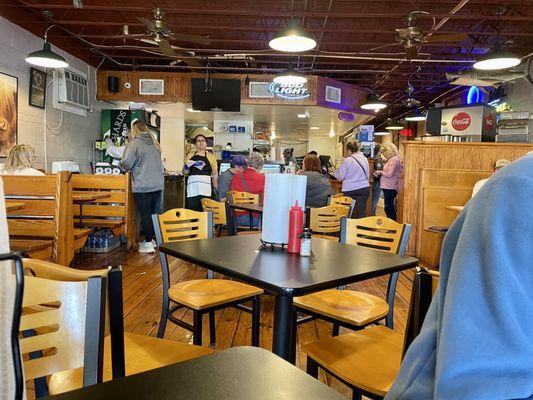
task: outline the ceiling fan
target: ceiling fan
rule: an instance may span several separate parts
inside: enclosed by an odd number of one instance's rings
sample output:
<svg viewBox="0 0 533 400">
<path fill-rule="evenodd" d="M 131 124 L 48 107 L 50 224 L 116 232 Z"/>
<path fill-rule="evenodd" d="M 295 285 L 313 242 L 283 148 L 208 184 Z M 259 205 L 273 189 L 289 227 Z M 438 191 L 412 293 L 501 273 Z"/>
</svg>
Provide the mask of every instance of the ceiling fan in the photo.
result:
<svg viewBox="0 0 533 400">
<path fill-rule="evenodd" d="M 122 39 L 136 39 L 145 43 L 157 45 L 163 54 L 170 57 L 174 57 L 185 56 L 190 58 L 183 62 L 191 65 L 202 66 L 203 64 L 197 59 L 190 57 L 195 56 L 195 52 L 189 52 L 181 50 L 181 48 L 170 44 L 169 39 L 178 41 L 187 42 L 205 45 L 210 43 L 209 37 L 197 35 L 174 33 L 171 30 L 163 19 L 165 14 L 162 8 L 156 6 L 153 10 L 153 20 L 142 17 L 136 17 L 146 27 L 146 33 L 142 34 L 129 34 L 127 25 L 124 28 L 124 34 L 109 36 L 109 38 Z"/>
<path fill-rule="evenodd" d="M 414 25 L 417 16 L 423 14 L 428 15 L 429 13 L 425 11 L 417 10 L 411 12 L 405 16 L 404 20 L 407 27 L 395 29 L 397 42 L 404 46 L 407 59 L 410 60 L 418 56 L 418 46 L 422 43 L 435 43 L 458 42 L 462 41 L 468 38 L 468 35 L 464 34 L 434 34 L 430 31 L 425 33 L 420 27 Z"/>
</svg>

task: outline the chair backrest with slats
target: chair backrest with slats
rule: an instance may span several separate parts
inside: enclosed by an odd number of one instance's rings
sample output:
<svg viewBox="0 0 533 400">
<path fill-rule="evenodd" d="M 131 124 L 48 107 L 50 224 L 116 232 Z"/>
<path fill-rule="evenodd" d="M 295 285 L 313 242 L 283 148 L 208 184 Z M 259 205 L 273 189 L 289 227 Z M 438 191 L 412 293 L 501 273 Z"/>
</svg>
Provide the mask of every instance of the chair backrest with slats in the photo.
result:
<svg viewBox="0 0 533 400">
<path fill-rule="evenodd" d="M 387 218 L 379 216 L 374 216 L 358 219 L 343 219 L 341 225 L 341 243 L 361 246 L 396 254 L 404 254 L 411 228 L 410 224 L 403 224 Z"/>
<path fill-rule="evenodd" d="M 181 208 L 176 208 L 159 215 L 152 216 L 156 230 L 156 237 L 158 244 L 187 240 L 207 239 L 213 236 L 212 226 L 213 226 L 212 212 L 199 212 Z"/>
<path fill-rule="evenodd" d="M 226 202 L 220 202 L 207 198 L 203 198 L 201 202 L 204 212 L 211 211 L 213 216 L 213 224 L 218 225 L 226 225 L 227 223 Z"/>
<path fill-rule="evenodd" d="M 247 192 L 233 192 L 233 191 L 229 194 L 230 203 L 237 204 L 259 204 L 259 194 L 255 194 Z"/>
<path fill-rule="evenodd" d="M 354 209 L 355 209 L 355 200 L 348 196 L 346 196 L 340 195 L 342 196 L 330 197 L 329 205 L 342 205 L 346 206 L 350 208 L 350 212 L 349 213 L 348 218 L 352 218 Z"/>
<path fill-rule="evenodd" d="M 34 176 L 14 176 L 9 175 L 3 176 L 5 196 L 6 199 L 24 203 L 24 208 L 17 210 L 8 213 L 8 225 L 10 237 L 20 239 L 30 238 L 53 239 L 53 261 L 63 265 L 68 265 L 73 258 L 74 230 L 72 211 L 72 181 L 70 172 L 61 172 L 56 175 Z"/>
<path fill-rule="evenodd" d="M 101 382 L 102 372 L 103 339 L 105 296 L 105 278 L 93 277 L 84 282 L 64 282 L 26 276 L 25 281 L 20 328 L 21 332 L 33 330 L 38 334 L 32 336 L 19 338 L 22 356 L 41 350 L 43 357 L 32 359 L 24 357 L 24 370 L 26 380 L 49 375 L 55 372 L 84 367 L 84 386 Z"/>
<path fill-rule="evenodd" d="M 413 282 L 413 288 L 411 292 L 411 297 L 406 329 L 404 339 L 402 358 L 405 354 L 409 346 L 420 332 L 426 315 L 434 295 L 438 287 L 440 275 L 437 271 L 429 271 L 425 269 L 419 269 L 415 275 Z"/>
<path fill-rule="evenodd" d="M 341 205 L 330 205 L 323 207 L 310 209 L 310 228 L 313 233 L 320 233 L 324 234 L 331 233 L 336 233 L 340 231 L 341 227 L 341 219 L 348 216 L 350 210 L 349 207 Z"/>
</svg>

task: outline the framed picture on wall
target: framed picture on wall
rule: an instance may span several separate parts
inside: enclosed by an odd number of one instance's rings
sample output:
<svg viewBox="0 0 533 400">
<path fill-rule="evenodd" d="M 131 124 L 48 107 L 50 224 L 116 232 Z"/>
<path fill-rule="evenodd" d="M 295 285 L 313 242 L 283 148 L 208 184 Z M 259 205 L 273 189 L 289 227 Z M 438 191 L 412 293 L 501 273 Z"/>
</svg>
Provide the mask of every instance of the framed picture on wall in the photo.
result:
<svg viewBox="0 0 533 400">
<path fill-rule="evenodd" d="M 47 77 L 46 73 L 31 67 L 30 72 L 30 76 L 29 105 L 43 109 L 45 108 L 46 90 L 46 83 Z"/>
<path fill-rule="evenodd" d="M 10 150 L 17 142 L 18 118 L 18 78 L 1 72 L 0 73 L 0 157 L 7 157 Z"/>
</svg>

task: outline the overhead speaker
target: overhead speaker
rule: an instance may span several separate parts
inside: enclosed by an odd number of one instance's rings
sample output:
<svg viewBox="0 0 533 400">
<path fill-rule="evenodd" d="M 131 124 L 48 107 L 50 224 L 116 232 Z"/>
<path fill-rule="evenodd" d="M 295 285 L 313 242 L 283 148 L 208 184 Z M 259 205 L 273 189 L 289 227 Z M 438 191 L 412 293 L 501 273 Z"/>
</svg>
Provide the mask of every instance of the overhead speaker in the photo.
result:
<svg viewBox="0 0 533 400">
<path fill-rule="evenodd" d="M 112 93 L 117 93 L 119 90 L 119 78 L 115 76 L 108 76 L 108 91 Z"/>
</svg>

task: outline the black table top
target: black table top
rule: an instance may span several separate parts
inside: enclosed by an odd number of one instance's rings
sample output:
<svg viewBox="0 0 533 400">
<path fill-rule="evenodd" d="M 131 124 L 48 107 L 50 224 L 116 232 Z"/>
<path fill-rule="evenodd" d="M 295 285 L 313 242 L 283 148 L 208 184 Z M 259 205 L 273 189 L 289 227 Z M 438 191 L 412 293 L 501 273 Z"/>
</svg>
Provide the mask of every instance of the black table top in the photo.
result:
<svg viewBox="0 0 533 400">
<path fill-rule="evenodd" d="M 242 280 L 275 293 L 285 293 L 297 296 L 359 281 L 414 267 L 418 264 L 418 259 L 340 243 L 318 238 L 312 240 L 312 257 L 301 257 L 297 254 L 289 254 L 286 249 L 268 247 L 260 251 L 260 235 L 243 235 L 201 240 L 187 241 L 166 244 L 159 246 L 162 252 L 213 270 L 222 274 Z"/>
<path fill-rule="evenodd" d="M 263 213 L 263 207 L 262 205 L 252 204 L 230 204 L 231 208 L 240 210 L 249 211 L 257 213 Z"/>
<path fill-rule="evenodd" d="M 158 369 L 55 396 L 50 396 L 48 400 L 84 400 L 89 399 L 108 400 L 124 399 L 147 400 L 205 400 L 209 399 L 226 400 L 301 399 L 339 400 L 344 399 L 341 395 L 299 369 L 264 349 L 252 347 L 237 347 L 211 355 L 175 364 Z"/>
</svg>

